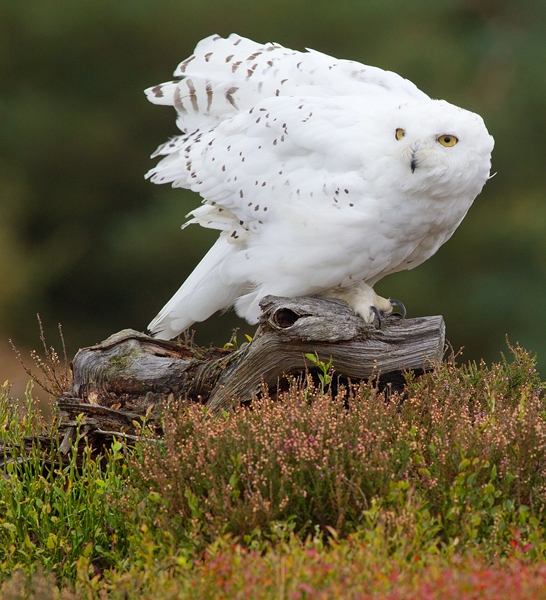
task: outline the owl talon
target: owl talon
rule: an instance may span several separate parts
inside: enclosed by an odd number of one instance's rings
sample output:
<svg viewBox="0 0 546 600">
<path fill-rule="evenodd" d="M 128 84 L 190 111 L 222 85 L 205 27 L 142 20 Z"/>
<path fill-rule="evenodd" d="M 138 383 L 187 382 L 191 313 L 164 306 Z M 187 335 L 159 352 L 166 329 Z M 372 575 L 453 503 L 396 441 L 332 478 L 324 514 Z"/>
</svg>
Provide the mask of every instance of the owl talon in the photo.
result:
<svg viewBox="0 0 546 600">
<path fill-rule="evenodd" d="M 403 320 L 406 316 L 406 310 L 405 306 L 401 301 L 393 299 L 389 299 L 390 303 L 393 308 L 397 308 L 401 312 L 391 313 L 392 316 L 399 316 L 403 318 Z"/>
<path fill-rule="evenodd" d="M 381 329 L 382 327 L 382 317 L 380 312 L 376 307 L 372 305 L 370 308 L 371 311 L 375 316 L 378 322 L 378 329 Z"/>
</svg>

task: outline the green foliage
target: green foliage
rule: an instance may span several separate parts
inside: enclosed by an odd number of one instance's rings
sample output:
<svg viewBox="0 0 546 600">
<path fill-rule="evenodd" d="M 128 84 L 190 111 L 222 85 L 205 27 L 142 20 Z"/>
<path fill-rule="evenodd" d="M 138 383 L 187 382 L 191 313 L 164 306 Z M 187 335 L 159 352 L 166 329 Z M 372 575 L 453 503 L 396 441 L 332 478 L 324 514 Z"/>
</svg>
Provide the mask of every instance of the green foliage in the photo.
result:
<svg viewBox="0 0 546 600">
<path fill-rule="evenodd" d="M 371 384 L 339 390 L 336 397 L 308 378 L 273 399 L 266 395 L 247 406 L 213 418 L 202 406 L 178 404 L 166 411 L 163 443 L 144 438 L 130 448 L 115 440 L 106 456 L 94 456 L 85 443 L 82 423 L 77 434 L 82 452 L 71 451 L 62 465 L 55 424 L 47 429 L 52 441 L 50 450 L 21 451 L 26 437 L 47 431 L 28 392 L 25 406 L 11 401 L 7 383 L 0 394 L 0 438 L 15 459 L 3 466 L 0 478 L 0 600 L 49 594 L 53 598 L 159 598 L 268 598 L 425 597 L 431 587 L 440 591 L 430 598 L 484 597 L 487 589 L 503 597 L 511 586 L 522 586 L 522 598 L 538 598 L 546 568 L 546 407 L 534 359 L 519 347 L 513 347 L 513 358 L 490 366 L 471 364 L 458 367 L 452 358 L 420 378 L 408 377 L 405 396 L 387 399 Z M 316 359 L 325 376 L 331 369 Z"/>
<path fill-rule="evenodd" d="M 326 363 L 318 358 L 317 354 L 306 353 L 305 356 L 312 364 L 318 367 L 319 371 L 318 376 L 321 388 L 321 392 L 324 393 L 327 388 L 330 384 L 332 380 L 332 375 L 333 371 L 332 367 L 333 363 L 332 358 Z"/>
</svg>

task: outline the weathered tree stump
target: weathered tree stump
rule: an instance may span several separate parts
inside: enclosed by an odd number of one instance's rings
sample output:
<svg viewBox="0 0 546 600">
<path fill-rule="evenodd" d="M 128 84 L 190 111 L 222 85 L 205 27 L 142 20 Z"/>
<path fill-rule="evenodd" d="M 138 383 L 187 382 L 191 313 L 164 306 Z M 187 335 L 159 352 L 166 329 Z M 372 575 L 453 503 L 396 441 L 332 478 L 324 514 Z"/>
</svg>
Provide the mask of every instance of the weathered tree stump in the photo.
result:
<svg viewBox="0 0 546 600">
<path fill-rule="evenodd" d="M 107 407 L 140 415 L 170 395 L 204 403 L 213 413 L 229 408 L 235 402 L 248 402 L 263 386 L 274 387 L 282 377 L 304 371 L 312 366 L 305 357 L 306 353 L 316 354 L 322 362 L 332 361 L 336 375 L 353 380 L 367 379 L 372 376 L 395 377 L 403 371 L 423 371 L 442 358 L 445 339 L 445 326 L 441 316 L 406 319 L 394 316 L 384 319 L 381 329 L 365 324 L 344 302 L 333 299 L 307 297 L 294 299 L 266 296 L 261 303 L 263 312 L 258 329 L 252 342 L 235 351 L 194 349 L 176 343 L 159 340 L 133 330 L 125 330 L 115 334 L 100 344 L 79 350 L 73 361 L 74 382 L 71 396 L 79 402 L 67 398 L 59 400 L 60 409 L 73 416 L 75 411 L 84 412 L 82 404 Z"/>
<path fill-rule="evenodd" d="M 261 303 L 263 313 L 253 341 L 237 350 L 203 349 L 168 341 L 161 341 L 133 330 L 125 330 L 111 336 L 100 344 L 79 350 L 72 362 L 73 388 L 57 400 L 58 414 L 61 419 L 58 431 L 60 446 L 50 466 L 68 464 L 78 430 L 98 456 L 114 437 L 137 440 L 145 420 L 161 436 L 161 411 L 168 397 L 179 397 L 205 404 L 214 414 L 239 402 L 247 402 L 265 386 L 273 389 L 283 377 L 313 369 L 305 354 L 316 354 L 319 360 L 328 363 L 331 359 L 336 376 L 355 381 L 377 376 L 386 384 L 404 382 L 403 371 L 422 373 L 443 357 L 445 329 L 442 316 L 407 319 L 392 316 L 384 320 L 381 329 L 366 324 L 342 301 L 323 298 L 300 298 L 294 299 L 266 296 Z M 49 456 L 52 440 L 46 435 L 26 438 L 22 447 L 0 442 L 0 474 L 7 463 L 24 461 L 36 444 Z M 77 458 L 81 460 L 80 445 Z"/>
</svg>

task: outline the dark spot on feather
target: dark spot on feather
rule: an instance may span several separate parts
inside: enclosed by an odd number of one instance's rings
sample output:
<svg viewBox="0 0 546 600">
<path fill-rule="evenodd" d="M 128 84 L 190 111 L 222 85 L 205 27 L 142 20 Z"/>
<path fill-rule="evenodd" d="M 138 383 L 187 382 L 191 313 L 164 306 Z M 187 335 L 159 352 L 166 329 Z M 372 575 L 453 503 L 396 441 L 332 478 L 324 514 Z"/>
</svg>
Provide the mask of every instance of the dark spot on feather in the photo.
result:
<svg viewBox="0 0 546 600">
<path fill-rule="evenodd" d="M 207 106 L 206 111 L 209 112 L 210 110 L 213 98 L 213 94 L 212 87 L 210 83 L 207 83 L 206 87 L 207 99 Z"/>
<path fill-rule="evenodd" d="M 222 167 L 222 171 L 224 171 L 225 173 L 226 169 L 226 165 L 223 165 Z"/>
<path fill-rule="evenodd" d="M 155 97 L 160 98 L 164 96 L 164 95 L 161 84 L 156 86 L 151 89 L 153 90 L 151 90 Z"/>
<path fill-rule="evenodd" d="M 190 100 L 193 108 L 195 112 L 198 112 L 199 110 L 196 94 L 196 90 L 192 80 L 187 78 L 186 83 L 187 84 L 190 94 Z"/>
<path fill-rule="evenodd" d="M 233 94 L 240 88 L 236 87 L 230 87 L 226 92 L 226 97 L 229 103 L 236 109 L 238 109 L 238 107 L 235 102 L 233 98 Z"/>
<path fill-rule="evenodd" d="M 355 205 L 353 203 L 349 203 L 349 206 L 352 207 Z"/>
<path fill-rule="evenodd" d="M 236 71 L 241 64 L 241 61 L 236 61 L 238 62 L 233 63 L 231 69 L 233 73 Z"/>
<path fill-rule="evenodd" d="M 265 187 L 266 186 L 266 182 L 265 181 L 262 183 L 262 187 Z"/>
<path fill-rule="evenodd" d="M 256 211 L 260 210 L 259 209 L 259 205 L 256 205 L 254 209 Z"/>
<path fill-rule="evenodd" d="M 240 38 L 232 45 L 236 46 L 243 40 Z"/>
<path fill-rule="evenodd" d="M 174 106 L 179 113 L 183 114 L 187 114 L 187 110 L 183 104 L 180 90 L 178 87 L 175 89 L 174 96 Z"/>
<path fill-rule="evenodd" d="M 228 55 L 225 60 L 226 63 L 230 62 L 232 59 L 234 55 L 232 54 L 233 55 Z"/>
<path fill-rule="evenodd" d="M 186 68 L 189 63 L 196 58 L 195 55 L 194 55 L 182 62 L 179 68 L 179 71 L 183 73 L 186 71 Z"/>
<path fill-rule="evenodd" d="M 347 194 L 349 194 L 349 190 L 348 189 L 344 189 L 344 192 Z"/>
<path fill-rule="evenodd" d="M 204 57 L 206 62 L 209 62 L 211 55 L 212 57 L 213 52 L 210 52 L 204 55 Z"/>
<path fill-rule="evenodd" d="M 239 193 L 240 197 L 243 198 L 243 194 L 244 195 L 242 190 L 240 190 Z M 242 225 L 242 222 L 241 223 Z"/>
</svg>

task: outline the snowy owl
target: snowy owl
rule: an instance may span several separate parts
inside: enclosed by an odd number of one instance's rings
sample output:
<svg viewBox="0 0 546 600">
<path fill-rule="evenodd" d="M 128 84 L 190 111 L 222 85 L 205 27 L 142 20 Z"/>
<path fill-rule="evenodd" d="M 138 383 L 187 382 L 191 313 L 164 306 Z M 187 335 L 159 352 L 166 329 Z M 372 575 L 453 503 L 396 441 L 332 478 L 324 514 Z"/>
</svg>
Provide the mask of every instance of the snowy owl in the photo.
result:
<svg viewBox="0 0 546 600">
<path fill-rule="evenodd" d="M 151 103 L 175 107 L 180 135 L 160 146 L 152 156 L 165 157 L 145 175 L 155 183 L 190 189 L 201 195 L 203 205 L 189 213 L 191 223 L 221 231 L 219 238 L 178 291 L 148 326 L 154 336 L 169 340 L 193 324 L 231 306 L 250 323 L 258 323 L 261 299 L 268 294 L 291 297 L 315 295 L 342 299 L 368 323 L 392 311 L 393 302 L 374 293 L 373 284 L 390 273 L 415 267 L 433 255 L 452 235 L 489 177 L 493 142 L 480 116 L 441 100 L 433 100 L 411 82 L 394 73 L 347 60 L 339 60 L 311 49 L 300 53 L 272 43 L 262 45 L 233 34 L 226 38 L 215 35 L 200 41 L 193 54 L 176 68 L 174 80 L 145 90 Z"/>
</svg>

